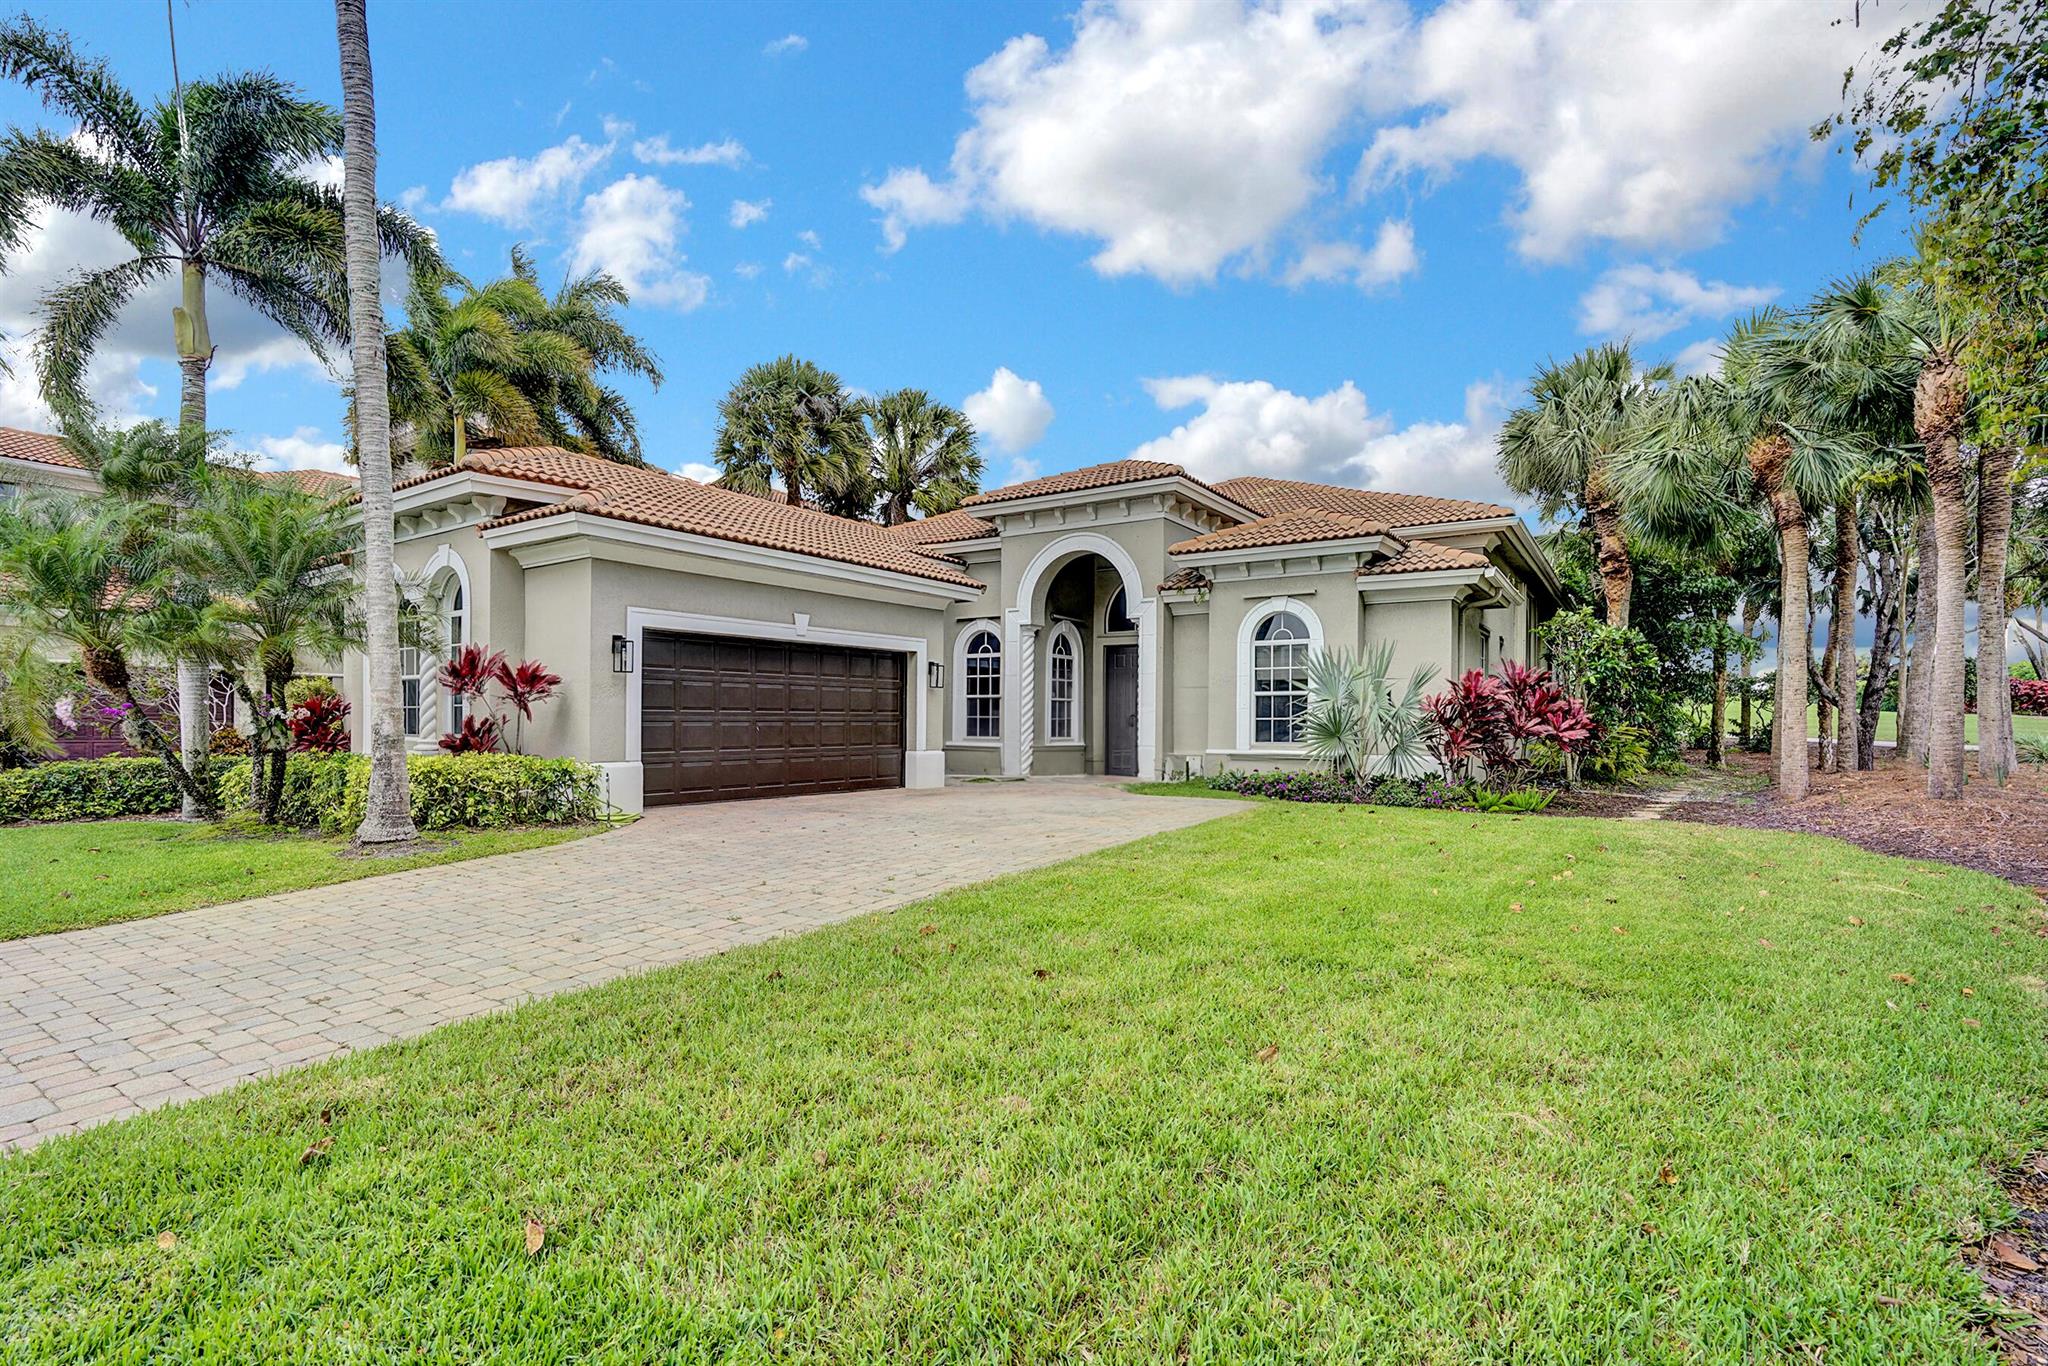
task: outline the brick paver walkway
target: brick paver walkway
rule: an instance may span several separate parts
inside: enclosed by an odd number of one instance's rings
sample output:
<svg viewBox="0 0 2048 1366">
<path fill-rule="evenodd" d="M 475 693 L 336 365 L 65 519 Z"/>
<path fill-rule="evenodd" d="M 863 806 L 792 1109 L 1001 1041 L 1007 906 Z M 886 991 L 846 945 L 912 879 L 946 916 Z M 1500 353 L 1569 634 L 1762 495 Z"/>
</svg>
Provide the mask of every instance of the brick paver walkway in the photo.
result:
<svg viewBox="0 0 2048 1366">
<path fill-rule="evenodd" d="M 1100 780 L 1050 780 L 1021 784 L 965 784 L 928 792 L 877 792 L 657 810 L 625 830 L 557 846 L 120 924 L 0 943 L 0 1149 L 229 1087 L 247 1078 L 412 1035 L 520 1002 L 898 905 L 944 890 L 1241 810 L 1230 802 L 1134 797 Z"/>
</svg>

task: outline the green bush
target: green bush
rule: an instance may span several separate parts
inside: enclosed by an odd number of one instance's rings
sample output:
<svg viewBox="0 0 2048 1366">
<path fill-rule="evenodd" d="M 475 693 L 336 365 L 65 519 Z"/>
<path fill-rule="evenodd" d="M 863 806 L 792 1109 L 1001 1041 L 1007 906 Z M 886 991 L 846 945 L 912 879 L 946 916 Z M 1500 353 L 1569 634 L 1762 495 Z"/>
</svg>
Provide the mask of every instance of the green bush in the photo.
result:
<svg viewBox="0 0 2048 1366">
<path fill-rule="evenodd" d="M 411 756 L 408 763 L 412 817 L 418 829 L 491 828 L 566 823 L 594 819 L 600 813 L 596 770 L 577 761 L 508 754 L 475 753 Z M 278 824 L 346 833 L 355 830 L 365 816 L 370 766 L 368 755 L 296 753 L 289 756 Z M 220 776 L 218 789 L 224 807 L 247 805 L 249 789 L 248 763 L 235 764 Z"/>
<path fill-rule="evenodd" d="M 153 757 L 114 757 L 100 759 L 52 762 L 0 772 L 0 822 L 27 821 L 48 822 L 176 813 L 180 806 L 179 793 L 165 764 Z"/>
</svg>

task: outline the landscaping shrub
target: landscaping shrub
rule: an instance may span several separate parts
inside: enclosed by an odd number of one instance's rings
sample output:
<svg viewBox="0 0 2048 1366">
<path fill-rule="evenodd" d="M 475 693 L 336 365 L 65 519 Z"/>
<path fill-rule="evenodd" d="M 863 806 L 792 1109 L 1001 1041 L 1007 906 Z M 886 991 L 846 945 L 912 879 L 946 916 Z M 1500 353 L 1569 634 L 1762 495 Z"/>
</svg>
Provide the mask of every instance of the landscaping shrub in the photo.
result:
<svg viewBox="0 0 2048 1366">
<path fill-rule="evenodd" d="M 1469 806 L 1467 789 L 1432 775 L 1419 779 L 1383 776 L 1361 782 L 1318 771 L 1232 771 L 1213 776 L 1208 783 L 1213 789 L 1278 800 L 1332 804 L 1370 804 L 1394 807 L 1420 807 L 1442 809 L 1464 809 Z"/>
<path fill-rule="evenodd" d="M 1658 653 L 1638 630 L 1607 625 L 1582 608 L 1558 614 L 1538 628 L 1538 637 L 1566 690 L 1581 698 L 1601 738 L 1585 764 L 1593 776 L 1632 769 L 1631 755 L 1617 752 L 1641 743 L 1644 769 L 1673 762 L 1680 756 L 1690 723 L 1681 697 L 1664 685 Z M 1634 732 L 1627 746 L 1618 744 L 1613 733 L 1624 728 Z"/>
<path fill-rule="evenodd" d="M 491 828 L 566 823 L 593 819 L 600 813 L 596 770 L 575 760 L 503 754 L 439 754 L 409 757 L 412 820 L 419 829 Z M 282 825 L 349 833 L 359 827 L 366 809 L 370 763 L 368 755 L 295 753 L 289 757 L 277 822 Z M 223 804 L 246 804 L 250 778 L 246 762 L 234 765 L 218 779 Z"/>
<path fill-rule="evenodd" d="M 180 807 L 179 793 L 164 763 L 154 757 L 113 757 L 100 759 L 52 762 L 0 772 L 0 821 L 67 821 L 176 813 Z M 249 780 L 243 763 L 242 793 L 245 799 Z"/>
<path fill-rule="evenodd" d="M 295 703 L 290 703 L 290 689 L 286 692 L 290 709 L 287 715 L 294 750 L 328 754 L 346 751 L 352 746 L 345 722 L 352 709 L 350 704 L 330 688 L 327 692 L 310 692 Z"/>
<path fill-rule="evenodd" d="M 2048 682 L 2018 678 L 2010 680 L 2011 707 L 2014 714 L 2048 716 Z"/>
</svg>

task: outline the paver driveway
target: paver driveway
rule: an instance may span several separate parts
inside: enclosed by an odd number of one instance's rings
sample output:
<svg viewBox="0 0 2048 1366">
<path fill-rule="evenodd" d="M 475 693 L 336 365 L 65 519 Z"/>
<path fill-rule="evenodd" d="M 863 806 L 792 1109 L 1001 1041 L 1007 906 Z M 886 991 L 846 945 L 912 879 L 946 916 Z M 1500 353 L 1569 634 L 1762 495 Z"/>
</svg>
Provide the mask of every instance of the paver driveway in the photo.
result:
<svg viewBox="0 0 2048 1366">
<path fill-rule="evenodd" d="M 1214 818 L 1240 808 L 1229 802 L 1136 797 L 1100 780 L 1051 780 L 1020 784 L 965 784 L 927 792 L 876 792 L 657 810 L 629 828 L 562 845 L 109 926 L 0 943 L 0 1148 L 232 1086 L 246 1078 L 407 1036 L 508 1005 L 912 901 L 939 891 Z"/>
</svg>

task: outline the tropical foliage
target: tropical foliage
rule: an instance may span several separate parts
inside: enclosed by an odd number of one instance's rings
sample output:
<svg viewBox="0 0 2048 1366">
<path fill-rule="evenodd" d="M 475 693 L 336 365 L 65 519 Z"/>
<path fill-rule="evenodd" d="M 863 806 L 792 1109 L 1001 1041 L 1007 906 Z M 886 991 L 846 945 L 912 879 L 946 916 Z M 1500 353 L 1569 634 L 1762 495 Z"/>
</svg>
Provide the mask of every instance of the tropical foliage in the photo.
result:
<svg viewBox="0 0 2048 1366">
<path fill-rule="evenodd" d="M 1428 747 L 1446 776 L 1467 782 L 1477 777 L 1500 789 L 1512 789 L 1525 774 L 1533 750 L 1574 761 L 1596 740 L 1597 729 L 1583 702 L 1567 693 L 1549 669 L 1535 669 L 1514 660 L 1505 660 L 1498 674 L 1469 670 L 1451 688 L 1424 699 Z"/>
<path fill-rule="evenodd" d="M 923 390 L 899 389 L 871 401 L 863 410 L 872 445 L 869 479 L 877 506 L 874 511 L 885 525 L 899 525 L 915 515 L 931 516 L 949 512 L 978 490 L 984 465 L 973 426 L 959 410 L 934 401 Z"/>
<path fill-rule="evenodd" d="M 552 697 L 563 680 L 533 658 L 512 665 L 502 653 L 477 642 L 460 647 L 439 671 L 439 685 L 448 695 L 465 700 L 464 717 L 457 730 L 440 738 L 440 748 L 454 752 L 520 751 L 524 723 L 532 719 L 534 706 Z"/>
<path fill-rule="evenodd" d="M 1349 650 L 1319 651 L 1308 662 L 1308 703 L 1301 722 L 1305 747 L 1311 756 L 1328 764 L 1340 778 L 1357 779 L 1377 774 L 1405 778 L 1420 776 L 1428 771 L 1425 715 L 1420 701 L 1436 666 L 1424 664 L 1414 670 L 1404 688 L 1397 689 L 1391 677 L 1393 645 L 1384 642 L 1355 653 Z"/>
<path fill-rule="evenodd" d="M 748 369 L 721 400 L 718 410 L 719 424 L 712 452 L 724 485 L 760 497 L 774 496 L 778 483 L 781 497 L 794 504 L 813 503 L 830 511 L 864 516 L 874 499 L 870 470 L 871 441 L 862 421 L 862 407 L 834 373 L 790 354 Z"/>
</svg>

